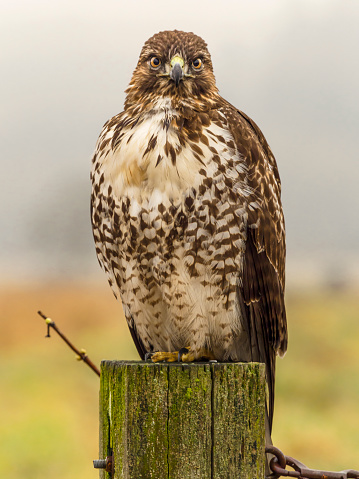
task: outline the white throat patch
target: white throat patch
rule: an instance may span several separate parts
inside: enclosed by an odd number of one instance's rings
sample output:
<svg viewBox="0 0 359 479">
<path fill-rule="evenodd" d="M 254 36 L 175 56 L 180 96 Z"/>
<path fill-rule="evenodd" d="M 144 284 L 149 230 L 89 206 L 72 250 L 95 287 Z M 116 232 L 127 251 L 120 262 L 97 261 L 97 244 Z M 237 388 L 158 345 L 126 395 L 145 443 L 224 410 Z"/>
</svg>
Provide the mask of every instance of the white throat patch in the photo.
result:
<svg viewBox="0 0 359 479">
<path fill-rule="evenodd" d="M 208 169 L 208 177 L 213 173 L 215 166 L 211 160 L 213 153 L 211 149 L 215 148 L 221 157 L 222 161 L 233 156 L 233 151 L 229 152 L 226 144 L 217 140 L 217 136 L 228 140 L 232 139 L 228 131 L 212 123 L 202 131 L 208 139 L 208 145 L 200 142 L 199 145 L 203 153 L 200 160 L 195 157 L 190 140 L 184 145 L 180 143 L 178 127 L 173 125 L 172 119 L 178 116 L 178 112 L 172 108 L 170 97 L 159 100 L 153 109 L 143 115 L 134 128 L 127 127 L 118 146 L 115 151 L 111 151 L 103 160 L 105 179 L 105 183 L 111 184 L 115 194 L 119 199 L 124 196 L 136 199 L 138 203 L 147 202 L 151 196 L 151 202 L 163 201 L 165 195 L 170 202 L 180 203 L 184 192 L 190 188 L 197 188 L 203 179 L 198 173 L 201 168 Z M 155 143 L 153 147 L 149 148 L 150 143 Z"/>
</svg>

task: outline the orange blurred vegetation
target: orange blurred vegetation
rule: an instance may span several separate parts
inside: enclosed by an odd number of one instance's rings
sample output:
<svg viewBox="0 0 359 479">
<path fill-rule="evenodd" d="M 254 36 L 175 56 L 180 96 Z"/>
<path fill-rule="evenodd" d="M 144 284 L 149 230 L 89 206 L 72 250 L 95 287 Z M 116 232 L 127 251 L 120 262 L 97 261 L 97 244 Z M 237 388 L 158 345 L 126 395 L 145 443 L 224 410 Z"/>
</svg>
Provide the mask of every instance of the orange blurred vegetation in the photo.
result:
<svg viewBox="0 0 359 479">
<path fill-rule="evenodd" d="M 46 323 L 36 314 L 39 309 L 52 318 L 60 328 L 79 349 L 85 348 L 92 361 L 98 365 L 102 359 L 139 359 L 126 325 L 121 306 L 114 298 L 107 284 L 104 280 L 101 284 L 72 282 L 3 287 L 0 293 L 0 372 L 2 383 L 0 398 L 0 462 L 4 471 L 14 479 L 70 478 L 87 479 L 98 477 L 98 472 L 92 468 L 92 460 L 98 457 L 98 377 L 85 365 L 74 360 L 74 355 L 53 331 L 50 339 L 45 339 Z M 359 296 L 357 291 L 325 290 L 287 294 L 287 303 L 289 326 L 289 348 L 285 359 L 277 361 L 277 380 L 273 440 L 286 454 L 296 457 L 311 467 L 334 469 L 359 468 L 358 454 L 359 434 Z"/>
</svg>

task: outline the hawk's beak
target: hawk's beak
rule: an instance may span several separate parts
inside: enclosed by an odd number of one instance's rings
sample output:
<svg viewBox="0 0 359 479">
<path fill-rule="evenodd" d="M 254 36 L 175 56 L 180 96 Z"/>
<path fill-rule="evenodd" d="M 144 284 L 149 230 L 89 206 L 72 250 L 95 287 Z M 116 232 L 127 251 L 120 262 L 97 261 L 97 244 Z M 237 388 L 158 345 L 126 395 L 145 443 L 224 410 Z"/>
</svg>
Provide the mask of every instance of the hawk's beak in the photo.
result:
<svg viewBox="0 0 359 479">
<path fill-rule="evenodd" d="M 171 66 L 170 77 L 175 83 L 177 88 L 184 75 L 184 73 L 183 69 L 184 65 L 184 61 L 180 56 L 176 56 L 174 57 L 173 57 L 170 63 Z"/>
</svg>

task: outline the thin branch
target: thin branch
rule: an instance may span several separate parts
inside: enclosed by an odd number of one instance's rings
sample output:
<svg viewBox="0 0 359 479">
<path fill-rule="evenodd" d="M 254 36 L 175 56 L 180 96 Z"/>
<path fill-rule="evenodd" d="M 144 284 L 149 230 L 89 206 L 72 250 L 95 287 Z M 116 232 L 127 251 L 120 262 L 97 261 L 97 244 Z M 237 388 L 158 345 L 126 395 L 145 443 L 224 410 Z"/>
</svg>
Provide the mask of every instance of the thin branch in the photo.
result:
<svg viewBox="0 0 359 479">
<path fill-rule="evenodd" d="M 78 350 L 67 338 L 59 329 L 54 322 L 40 311 L 38 313 L 45 321 L 47 325 L 47 333 L 46 337 L 50 337 L 50 328 L 53 328 L 56 332 L 74 352 L 78 355 L 78 359 L 83 361 L 100 377 L 100 371 L 88 357 L 85 350 Z"/>
</svg>

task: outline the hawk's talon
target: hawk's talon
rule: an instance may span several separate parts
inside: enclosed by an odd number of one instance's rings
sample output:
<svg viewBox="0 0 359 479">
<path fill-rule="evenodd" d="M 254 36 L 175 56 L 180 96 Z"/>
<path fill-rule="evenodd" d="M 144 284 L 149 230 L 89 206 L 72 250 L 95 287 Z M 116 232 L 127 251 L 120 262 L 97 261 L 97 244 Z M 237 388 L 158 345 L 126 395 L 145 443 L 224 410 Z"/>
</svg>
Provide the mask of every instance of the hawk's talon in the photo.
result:
<svg viewBox="0 0 359 479">
<path fill-rule="evenodd" d="M 152 362 L 173 362 L 188 363 L 203 360 L 207 361 L 212 360 L 216 360 L 213 352 L 207 349 L 202 349 L 196 352 L 191 349 L 191 347 L 182 347 L 179 351 L 169 352 L 163 352 L 159 351 L 151 353 L 144 358 L 150 358 Z"/>
<path fill-rule="evenodd" d="M 181 348 L 178 352 L 178 362 L 181 362 L 182 358 L 182 356 L 189 353 L 189 349 L 185 347 Z"/>
<path fill-rule="evenodd" d="M 164 352 L 158 351 L 151 354 L 151 361 L 155 363 L 160 362 L 176 362 L 178 357 L 178 352 Z"/>
</svg>

